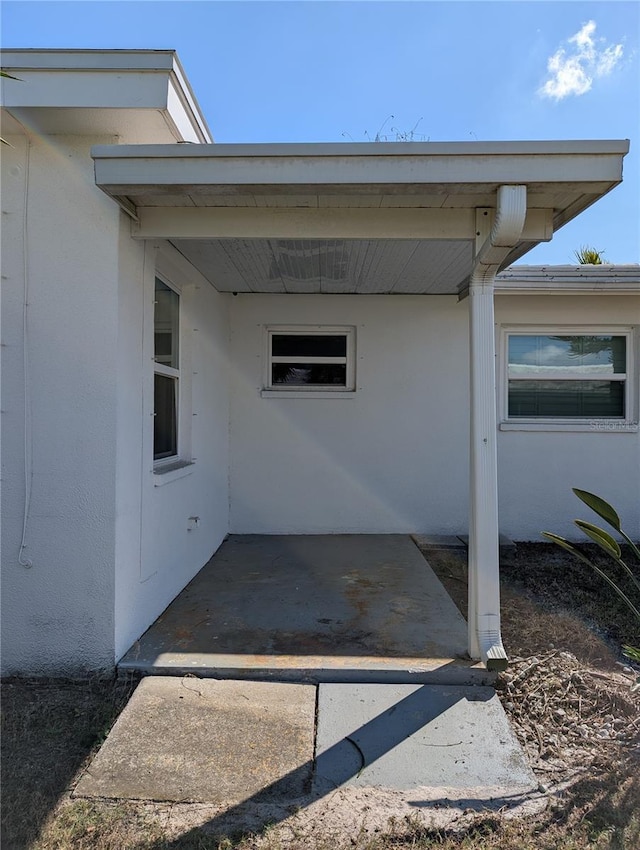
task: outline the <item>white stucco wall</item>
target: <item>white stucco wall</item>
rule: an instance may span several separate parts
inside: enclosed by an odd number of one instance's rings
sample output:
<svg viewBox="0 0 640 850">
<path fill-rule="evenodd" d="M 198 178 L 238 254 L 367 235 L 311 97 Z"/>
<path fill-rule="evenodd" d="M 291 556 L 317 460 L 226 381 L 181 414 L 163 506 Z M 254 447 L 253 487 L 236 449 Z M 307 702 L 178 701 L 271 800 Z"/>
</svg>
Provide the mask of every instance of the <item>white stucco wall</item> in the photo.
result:
<svg viewBox="0 0 640 850">
<path fill-rule="evenodd" d="M 113 663 L 114 589 L 115 450 L 116 376 L 112 366 L 117 349 L 117 210 L 93 184 L 88 140 L 32 136 L 29 153 L 24 137 L 9 138 L 13 147 L 3 147 L 2 410 L 2 658 L 3 672 L 71 672 L 109 667 Z M 31 486 L 26 528 L 24 556 L 33 563 L 29 570 L 18 563 L 25 507 L 25 484 Z M 27 328 L 27 374 L 23 362 L 24 252 L 28 285 Z M 25 437 L 25 385 L 29 415 Z M 23 238 L 27 202 L 27 243 Z"/>
<path fill-rule="evenodd" d="M 129 220 L 94 184 L 90 145 L 114 139 L 32 136 L 28 159 L 25 137 L 14 137 L 3 151 L 2 310 L 2 674 L 74 674 L 110 668 L 211 556 L 228 531 L 228 296 L 221 296 L 176 253 L 166 249 L 159 268 L 181 288 L 185 363 L 183 386 L 188 389 L 193 462 L 186 477 L 162 482 L 153 473 L 153 311 L 156 247 L 131 240 Z M 33 564 L 28 569 L 18 563 L 25 511 L 25 482 L 30 484 L 24 554 Z M 24 250 L 28 285 L 26 374 L 23 361 Z M 186 530 L 189 516 L 199 516 L 197 530 Z M 23 242 L 26 198 L 28 239 Z M 25 425 L 25 385 L 29 414 Z"/>
<path fill-rule="evenodd" d="M 231 303 L 233 383 L 231 418 L 231 530 L 238 533 L 428 532 L 466 533 L 468 521 L 468 348 L 467 303 L 446 297 L 255 296 L 239 294 Z M 615 503 L 631 534 L 640 535 L 640 435 L 631 431 L 499 431 L 500 530 L 516 540 L 540 540 L 539 532 L 545 529 L 576 536 L 571 520 L 580 514 L 580 505 L 571 492 L 571 486 L 594 490 Z M 312 324 L 355 325 L 357 330 L 357 392 L 349 399 L 261 398 L 266 324 Z M 637 295 L 591 296 L 582 295 L 498 296 L 496 303 L 496 337 L 503 324 L 627 325 L 640 321 L 640 299 Z M 496 380 L 501 381 L 499 353 Z"/>
<path fill-rule="evenodd" d="M 218 294 L 178 253 L 166 245 L 157 247 L 131 241 L 127 225 L 121 237 L 119 381 L 117 487 L 116 631 L 115 654 L 118 659 L 156 618 L 218 548 L 228 530 L 228 425 L 229 421 L 228 352 L 228 304 L 231 296 Z M 173 474 L 153 475 L 153 315 L 155 267 L 181 292 L 181 389 L 186 396 L 185 415 L 190 418 L 192 466 Z M 189 530 L 189 517 L 199 517 L 197 527 Z"/>
<path fill-rule="evenodd" d="M 598 493 L 615 506 L 629 534 L 640 538 L 640 433 L 622 429 L 594 430 L 584 432 L 534 431 L 500 431 L 498 435 L 499 505 L 501 531 L 517 540 L 540 540 L 540 531 L 547 530 L 579 539 L 579 533 L 571 521 L 575 518 L 599 521 L 571 492 L 572 486 Z M 560 295 L 500 295 L 496 297 L 496 318 L 498 325 L 522 325 L 627 326 L 640 324 L 640 295 L 616 295 Z M 636 337 L 635 364 L 635 400 L 637 404 L 640 354 Z"/>
<path fill-rule="evenodd" d="M 319 533 L 348 532 L 399 533 L 430 530 L 448 534 L 466 528 L 468 481 L 468 359 L 467 306 L 452 297 L 241 295 L 232 298 L 231 531 L 238 533 Z M 356 391 L 351 398 L 261 398 L 265 324 L 323 324 L 356 326 Z"/>
</svg>

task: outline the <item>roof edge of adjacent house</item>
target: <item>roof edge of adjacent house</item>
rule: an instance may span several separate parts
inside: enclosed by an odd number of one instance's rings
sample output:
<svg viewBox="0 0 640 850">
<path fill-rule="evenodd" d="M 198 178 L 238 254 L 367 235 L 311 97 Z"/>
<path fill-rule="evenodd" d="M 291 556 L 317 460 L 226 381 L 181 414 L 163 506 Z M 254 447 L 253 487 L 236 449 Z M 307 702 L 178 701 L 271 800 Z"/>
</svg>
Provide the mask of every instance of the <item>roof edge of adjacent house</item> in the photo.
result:
<svg viewBox="0 0 640 850">
<path fill-rule="evenodd" d="M 582 292 L 595 294 L 626 293 L 640 293 L 640 264 L 603 264 L 594 265 L 531 265 L 511 266 L 496 276 L 495 289 L 497 293 L 520 294 Z"/>
</svg>

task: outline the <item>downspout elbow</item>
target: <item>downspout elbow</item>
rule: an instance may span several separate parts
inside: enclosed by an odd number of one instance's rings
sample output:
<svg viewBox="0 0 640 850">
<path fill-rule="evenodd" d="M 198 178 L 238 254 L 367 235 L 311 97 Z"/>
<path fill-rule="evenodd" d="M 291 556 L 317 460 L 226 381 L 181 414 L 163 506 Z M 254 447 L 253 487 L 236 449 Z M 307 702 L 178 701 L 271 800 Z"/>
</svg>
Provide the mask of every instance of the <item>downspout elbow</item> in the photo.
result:
<svg viewBox="0 0 640 850">
<path fill-rule="evenodd" d="M 499 616 L 479 613 L 478 620 L 477 637 L 481 658 L 489 672 L 500 672 L 506 669 L 508 665 L 508 657 L 502 641 L 500 626 L 500 620 Z"/>
<path fill-rule="evenodd" d="M 471 284 L 492 283 L 500 267 L 510 252 L 517 244 L 523 232 L 526 217 L 527 205 L 527 187 L 523 185 L 503 185 L 498 188 L 497 195 L 497 209 L 494 223 L 489 236 L 478 252 L 471 277 Z"/>
</svg>

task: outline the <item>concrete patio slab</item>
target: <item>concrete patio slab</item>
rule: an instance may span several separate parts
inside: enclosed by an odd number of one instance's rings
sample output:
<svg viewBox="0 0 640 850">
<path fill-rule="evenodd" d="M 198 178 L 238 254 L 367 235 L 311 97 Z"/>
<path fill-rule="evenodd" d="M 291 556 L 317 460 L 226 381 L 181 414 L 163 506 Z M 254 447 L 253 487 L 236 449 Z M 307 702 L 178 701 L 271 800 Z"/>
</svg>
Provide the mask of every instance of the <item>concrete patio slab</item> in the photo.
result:
<svg viewBox="0 0 640 850">
<path fill-rule="evenodd" d="M 424 552 L 431 550 L 457 550 L 464 551 L 468 550 L 469 538 L 468 534 L 452 535 L 424 534 L 412 534 L 411 537 L 420 550 Z M 514 541 L 504 534 L 499 534 L 499 547 L 502 554 L 511 554 L 515 553 L 517 547 Z"/>
<path fill-rule="evenodd" d="M 316 693 L 315 686 L 305 685 L 205 680 L 188 677 L 180 678 L 151 677 L 143 679 L 95 758 L 81 779 L 74 793 L 79 796 L 211 803 L 233 805 L 259 794 L 264 799 L 292 799 L 308 791 L 312 770 Z"/>
<path fill-rule="evenodd" d="M 517 549 L 516 543 L 509 537 L 503 534 L 499 534 L 499 545 L 500 553 L 504 555 L 511 555 L 515 553 Z M 465 547 L 468 547 L 469 541 L 469 536 L 465 534 L 458 535 L 458 539 L 463 543 Z"/>
<path fill-rule="evenodd" d="M 186 588 L 121 660 L 118 668 L 170 675 L 189 672 L 220 678 L 261 678 L 282 681 L 358 681 L 486 683 L 494 679 L 482 666 L 467 657 L 467 628 L 462 616 L 409 535 L 324 535 L 292 536 L 232 535 Z"/>
<path fill-rule="evenodd" d="M 317 791 L 342 786 L 381 786 L 392 789 L 407 790 L 421 787 L 474 790 L 492 789 L 492 796 L 527 792 L 538 785 L 527 764 L 523 753 L 493 688 L 477 686 L 473 687 L 320 684 L 319 689 L 314 787 Z"/>
<path fill-rule="evenodd" d="M 464 551 L 467 545 L 458 536 L 452 535 L 424 534 L 414 534 L 410 536 L 421 550 L 429 550 L 433 549 L 437 550 L 448 549 Z"/>
</svg>

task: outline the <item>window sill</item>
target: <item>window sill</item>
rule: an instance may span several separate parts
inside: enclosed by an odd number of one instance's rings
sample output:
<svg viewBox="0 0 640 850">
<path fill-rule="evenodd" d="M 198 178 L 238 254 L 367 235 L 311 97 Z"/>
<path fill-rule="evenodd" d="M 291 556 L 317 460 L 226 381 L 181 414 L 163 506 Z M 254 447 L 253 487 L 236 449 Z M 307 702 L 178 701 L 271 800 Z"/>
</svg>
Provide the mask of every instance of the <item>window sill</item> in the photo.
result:
<svg viewBox="0 0 640 850">
<path fill-rule="evenodd" d="M 327 390 L 320 391 L 308 390 L 278 390 L 264 389 L 260 392 L 261 398 L 303 398 L 326 399 L 345 399 L 352 398 L 356 395 L 354 390 L 337 390 L 333 391 Z"/>
<path fill-rule="evenodd" d="M 195 464 L 191 461 L 177 460 L 161 465 L 155 466 L 153 470 L 154 480 L 154 487 L 159 487 L 192 474 Z"/>
<path fill-rule="evenodd" d="M 499 422 L 499 431 L 563 432 L 621 433 L 638 433 L 639 428 L 638 423 L 615 420 L 593 420 L 583 422 L 535 421 L 525 421 L 521 422 L 515 421 Z"/>
</svg>

